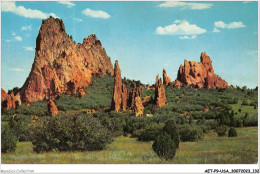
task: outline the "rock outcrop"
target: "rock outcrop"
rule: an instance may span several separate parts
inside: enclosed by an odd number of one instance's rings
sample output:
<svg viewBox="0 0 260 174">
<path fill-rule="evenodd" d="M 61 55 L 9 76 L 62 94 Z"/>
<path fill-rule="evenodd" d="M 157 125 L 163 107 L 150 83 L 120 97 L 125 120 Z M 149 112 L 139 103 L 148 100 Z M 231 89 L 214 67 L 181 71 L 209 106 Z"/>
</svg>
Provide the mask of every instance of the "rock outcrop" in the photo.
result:
<svg viewBox="0 0 260 174">
<path fill-rule="evenodd" d="M 129 92 L 128 105 L 128 106 L 130 109 L 134 109 L 135 99 L 136 96 L 140 96 L 140 91 L 141 90 L 137 89 L 136 84 L 134 81 L 134 86 L 131 92 Z"/>
<path fill-rule="evenodd" d="M 102 76 L 106 74 L 110 74 L 113 75 L 113 67 L 109 57 L 107 55 L 101 43 L 94 34 L 90 35 L 89 37 L 84 39 L 82 44 L 77 44 L 66 34 L 65 27 L 62 20 L 51 17 L 43 21 L 39 33 L 36 40 L 35 59 L 29 76 L 20 90 L 19 93 L 22 102 L 30 103 L 38 100 L 47 99 L 49 95 L 51 99 L 53 99 L 62 93 L 72 94 L 78 96 L 84 95 L 84 88 L 90 84 L 92 76 Z"/>
<path fill-rule="evenodd" d="M 52 116 L 56 116 L 58 113 L 59 112 L 58 109 L 53 101 L 49 99 L 48 102 L 48 115 Z"/>
<path fill-rule="evenodd" d="M 165 89 L 163 84 L 161 78 L 159 80 L 159 75 L 156 76 L 155 92 L 155 100 L 156 106 L 161 107 L 165 105 L 166 103 L 166 98 Z"/>
<path fill-rule="evenodd" d="M 128 92 L 126 85 L 122 82 L 121 71 L 117 60 L 115 61 L 114 70 L 114 83 L 113 96 L 111 104 L 111 110 L 113 110 L 117 112 L 121 109 L 124 110 L 126 110 L 127 106 Z"/>
<path fill-rule="evenodd" d="M 136 96 L 134 102 L 134 107 L 135 115 L 138 116 L 142 116 L 144 113 L 144 107 L 140 96 Z"/>
<path fill-rule="evenodd" d="M 8 110 L 11 109 L 15 109 L 18 104 L 17 103 L 13 92 L 10 93 L 12 94 L 8 94 L 4 91 L 5 90 L 1 88 L 1 108 L 4 109 Z"/>
<path fill-rule="evenodd" d="M 177 78 L 174 83 L 175 86 L 179 86 L 186 85 L 191 87 L 200 88 L 228 88 L 228 83 L 220 77 L 217 76 L 214 72 L 214 71 L 210 57 L 205 53 L 207 52 L 201 52 L 200 62 L 193 61 L 189 61 L 185 60 L 184 63 L 184 67 L 182 64 L 179 69 Z"/>
<path fill-rule="evenodd" d="M 121 71 L 117 60 L 115 61 L 114 70 L 114 85 L 113 96 L 111 104 L 111 110 L 113 110 L 117 112 L 121 110 L 132 109 L 133 109 L 137 117 L 143 115 L 144 111 L 144 109 L 140 95 L 140 89 L 138 89 L 137 90 L 136 85 L 134 82 L 134 87 L 132 91 L 130 92 L 129 93 L 126 84 L 125 85 L 123 81 L 122 82 Z"/>
<path fill-rule="evenodd" d="M 8 95 L 4 90 L 5 89 L 1 88 L 1 99 L 2 109 L 3 107 L 3 102 L 7 99 Z"/>
<path fill-rule="evenodd" d="M 167 86 L 171 81 L 171 78 L 167 76 L 167 74 L 166 69 L 163 69 L 163 84 Z"/>
<path fill-rule="evenodd" d="M 132 90 L 129 94 L 128 105 L 129 108 L 134 110 L 136 116 L 142 116 L 144 114 L 144 110 L 143 103 L 140 96 L 141 96 L 141 88 L 137 89 L 136 84 L 135 82 L 134 85 L 134 86 Z"/>
</svg>

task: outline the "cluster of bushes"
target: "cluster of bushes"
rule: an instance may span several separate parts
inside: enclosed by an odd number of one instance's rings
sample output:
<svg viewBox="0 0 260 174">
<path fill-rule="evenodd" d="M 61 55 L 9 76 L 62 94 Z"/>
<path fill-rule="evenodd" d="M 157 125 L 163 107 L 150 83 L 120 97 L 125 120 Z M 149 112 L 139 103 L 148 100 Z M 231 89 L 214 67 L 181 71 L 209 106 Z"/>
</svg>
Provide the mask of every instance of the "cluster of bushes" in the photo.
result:
<svg viewBox="0 0 260 174">
<path fill-rule="evenodd" d="M 107 144 L 111 143 L 114 140 L 109 130 L 101 124 L 99 120 L 96 118 L 81 113 L 79 114 L 74 114 L 70 115 L 68 114 L 64 115 L 60 115 L 56 117 L 44 117 L 40 118 L 37 122 L 33 122 L 30 129 L 31 131 L 33 148 L 35 152 L 50 151 L 82 151 L 89 150 L 87 151 L 97 150 L 101 150 L 105 148 Z"/>
<path fill-rule="evenodd" d="M 23 115 L 19 115 L 17 114 L 9 118 L 9 123 L 8 121 L 9 126 L 12 130 L 17 138 L 17 140 L 21 142 L 22 141 L 28 141 L 32 138 L 30 136 L 29 125 L 31 121 L 31 120 L 30 116 Z"/>
<path fill-rule="evenodd" d="M 158 135 L 161 131 L 164 125 L 165 124 L 161 124 L 153 123 L 149 125 L 148 125 L 145 127 L 140 129 L 133 132 L 133 135 L 135 138 L 136 136 L 139 141 L 151 141 L 155 140 L 155 137 L 158 136 Z"/>
<path fill-rule="evenodd" d="M 177 104 L 173 105 L 172 111 L 175 112 L 180 113 L 184 113 L 186 110 L 187 112 L 194 111 L 203 111 L 204 109 L 204 107 L 200 105 L 196 105 L 188 103 L 175 103 Z"/>
<path fill-rule="evenodd" d="M 166 122 L 165 125 L 162 130 L 158 134 L 155 138 L 154 142 L 152 146 L 154 151 L 156 152 L 158 156 L 163 158 L 167 160 L 170 159 L 171 159 L 175 156 L 176 152 L 176 149 L 179 148 L 180 137 L 177 125 L 174 120 L 170 120 Z"/>
<path fill-rule="evenodd" d="M 17 139 L 14 132 L 13 131 L 9 126 L 8 124 L 2 124 L 1 127 L 1 152 L 4 153 L 11 152 L 15 151 L 16 147 Z"/>
<path fill-rule="evenodd" d="M 130 113 L 126 112 L 125 113 L 109 112 L 100 111 L 93 114 L 92 114 L 95 118 L 99 119 L 100 123 L 109 130 L 112 136 L 115 137 L 123 135 L 125 130 L 126 124 L 126 118 L 130 117 L 131 115 Z"/>
<path fill-rule="evenodd" d="M 229 128 L 228 126 L 224 125 L 220 126 L 216 129 L 216 131 L 219 137 L 220 136 L 226 136 L 226 133 L 228 129 L 228 137 L 236 137 L 237 135 L 236 129 L 233 127 Z"/>
<path fill-rule="evenodd" d="M 222 110 L 222 111 L 218 113 L 218 115 L 216 119 L 219 123 L 219 125 L 225 125 L 229 126 L 234 127 L 258 126 L 258 116 L 257 114 L 251 115 L 250 116 L 247 112 L 244 117 L 237 117 L 233 116 L 235 115 L 233 110 L 231 110 L 225 109 L 227 110 Z"/>
<path fill-rule="evenodd" d="M 243 119 L 243 126 L 258 126 L 258 115 L 256 114 L 252 115 L 248 115 L 247 112 L 245 116 Z"/>
<path fill-rule="evenodd" d="M 96 77 L 91 80 L 93 80 L 91 85 L 85 89 L 86 93 L 83 97 L 79 98 L 78 98 L 74 96 L 69 96 L 65 94 L 62 94 L 58 99 L 54 101 L 59 110 L 66 111 L 71 110 L 75 110 L 88 109 L 86 108 L 93 109 L 98 109 L 108 107 L 110 107 L 113 93 L 113 89 L 114 79 L 112 76 L 107 75 L 101 78 Z"/>
<path fill-rule="evenodd" d="M 15 111 L 15 109 L 5 110 L 2 109 L 2 115 L 6 115 L 6 117 L 9 117 L 15 115 L 13 114 L 26 115 L 33 115 L 42 116 L 46 115 L 47 111 L 47 101 L 43 100 L 39 100 L 41 101 L 32 102 L 30 106 L 28 106 L 25 104 L 20 105 Z"/>
<path fill-rule="evenodd" d="M 226 135 L 226 131 L 227 131 L 229 127 L 225 125 L 223 125 L 218 127 L 217 127 L 216 131 L 219 137 L 220 136 L 225 136 Z"/>
<path fill-rule="evenodd" d="M 216 111 L 209 110 L 211 111 L 205 112 L 194 112 L 192 113 L 192 117 L 195 119 L 203 119 L 201 118 L 210 119 L 215 119 L 217 117 L 218 113 L 218 111 L 214 110 Z"/>
<path fill-rule="evenodd" d="M 204 135 L 203 133 L 203 129 L 200 126 L 196 125 L 185 124 L 183 125 L 179 125 L 178 127 L 180 136 L 180 140 L 183 141 L 198 141 L 199 139 L 203 139 Z"/>
</svg>

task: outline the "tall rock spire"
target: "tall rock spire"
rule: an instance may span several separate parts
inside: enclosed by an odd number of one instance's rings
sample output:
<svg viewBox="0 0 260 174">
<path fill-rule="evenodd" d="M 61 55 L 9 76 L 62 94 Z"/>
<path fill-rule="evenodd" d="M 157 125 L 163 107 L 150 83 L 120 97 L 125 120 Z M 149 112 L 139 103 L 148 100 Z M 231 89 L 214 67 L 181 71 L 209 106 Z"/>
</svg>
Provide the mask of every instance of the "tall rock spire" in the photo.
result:
<svg viewBox="0 0 260 174">
<path fill-rule="evenodd" d="M 156 76 L 155 92 L 155 101 L 157 106 L 160 107 L 164 106 L 166 104 L 166 100 L 165 89 L 163 84 L 161 78 L 159 80 L 159 75 Z"/>
</svg>

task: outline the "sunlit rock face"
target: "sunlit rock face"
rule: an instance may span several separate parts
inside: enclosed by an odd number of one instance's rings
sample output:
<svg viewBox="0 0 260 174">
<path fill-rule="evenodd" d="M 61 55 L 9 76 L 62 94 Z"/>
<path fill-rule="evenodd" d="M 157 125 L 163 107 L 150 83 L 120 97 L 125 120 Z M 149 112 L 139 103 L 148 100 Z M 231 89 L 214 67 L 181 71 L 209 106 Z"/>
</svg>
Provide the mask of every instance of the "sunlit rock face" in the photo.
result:
<svg viewBox="0 0 260 174">
<path fill-rule="evenodd" d="M 175 86 L 180 86 L 185 85 L 193 87 L 202 88 L 228 88 L 228 83 L 220 77 L 217 76 L 214 72 L 214 71 L 210 57 L 205 53 L 207 52 L 201 52 L 200 62 L 193 61 L 189 61 L 185 60 L 183 65 L 181 65 L 179 69 L 177 78 L 174 83 Z"/>
<path fill-rule="evenodd" d="M 36 41 L 35 58 L 29 76 L 20 90 L 19 93 L 22 102 L 28 103 L 48 98 L 53 99 L 62 93 L 71 94 L 81 96 L 85 94 L 84 90 L 91 82 L 92 76 L 102 76 L 106 74 L 113 75 L 113 67 L 110 59 L 107 55 L 100 41 L 93 34 L 83 40 L 83 44 L 76 44 L 67 34 L 62 20 L 51 17 L 43 21 L 38 35 Z"/>
</svg>

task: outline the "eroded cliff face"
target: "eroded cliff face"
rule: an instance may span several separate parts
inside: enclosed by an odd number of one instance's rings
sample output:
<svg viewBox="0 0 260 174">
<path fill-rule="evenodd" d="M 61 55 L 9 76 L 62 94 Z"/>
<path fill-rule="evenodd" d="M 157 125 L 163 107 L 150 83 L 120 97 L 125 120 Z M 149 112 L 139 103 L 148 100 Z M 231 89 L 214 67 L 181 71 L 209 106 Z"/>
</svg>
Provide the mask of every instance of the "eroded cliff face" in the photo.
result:
<svg viewBox="0 0 260 174">
<path fill-rule="evenodd" d="M 28 103 L 44 99 L 53 99 L 62 93 L 72 94 L 78 96 L 84 95 L 84 88 L 88 86 L 91 82 L 91 76 L 102 76 L 106 74 L 113 75 L 113 67 L 110 59 L 107 55 L 100 41 L 93 34 L 83 40 L 82 44 L 77 44 L 66 35 L 65 27 L 62 20 L 51 17 L 43 21 L 39 33 L 36 40 L 35 59 L 29 76 L 20 90 L 19 94 L 22 102 Z"/>
<path fill-rule="evenodd" d="M 214 71 L 210 57 L 205 53 L 207 52 L 201 52 L 200 62 L 193 61 L 189 61 L 185 60 L 183 65 L 181 65 L 179 69 L 177 78 L 173 84 L 177 86 L 186 85 L 193 87 L 202 88 L 228 88 L 228 83 L 220 77 L 217 76 L 214 72 Z"/>
<path fill-rule="evenodd" d="M 1 88 L 1 108 L 4 109 L 15 109 L 18 105 L 18 104 L 15 99 L 14 93 L 12 92 L 11 94 L 7 94 L 4 90 L 4 89 Z"/>
</svg>

